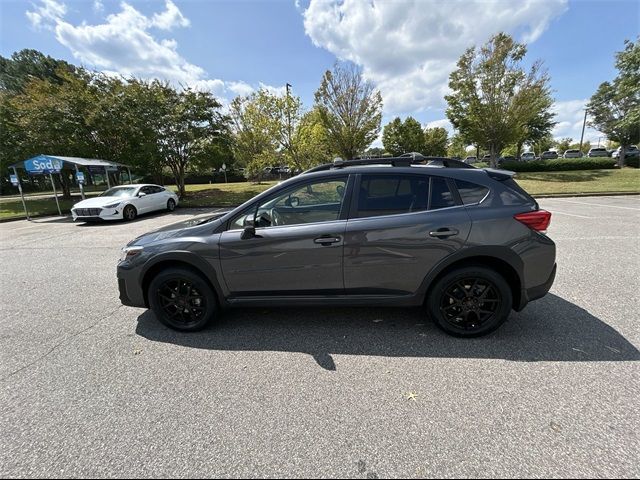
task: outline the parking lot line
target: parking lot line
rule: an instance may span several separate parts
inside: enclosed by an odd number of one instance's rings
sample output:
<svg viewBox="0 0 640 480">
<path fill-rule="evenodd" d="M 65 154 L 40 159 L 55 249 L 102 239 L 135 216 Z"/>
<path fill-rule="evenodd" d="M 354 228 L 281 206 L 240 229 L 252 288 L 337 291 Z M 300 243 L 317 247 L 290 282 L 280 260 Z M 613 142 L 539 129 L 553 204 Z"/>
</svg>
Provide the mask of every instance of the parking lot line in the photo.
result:
<svg viewBox="0 0 640 480">
<path fill-rule="evenodd" d="M 573 217 L 590 219 L 595 217 L 593 217 L 580 215 L 563 212 L 555 210 L 550 208 L 549 211 L 553 214 L 558 214 L 565 215 Z"/>
<path fill-rule="evenodd" d="M 610 205 L 584 202 L 572 201 L 569 200 L 556 198 L 555 200 L 560 202 L 577 204 L 589 206 L 595 206 L 609 208 L 616 208 L 630 210 L 639 211 L 640 213 L 640 208 L 627 207 L 614 205 Z"/>
</svg>

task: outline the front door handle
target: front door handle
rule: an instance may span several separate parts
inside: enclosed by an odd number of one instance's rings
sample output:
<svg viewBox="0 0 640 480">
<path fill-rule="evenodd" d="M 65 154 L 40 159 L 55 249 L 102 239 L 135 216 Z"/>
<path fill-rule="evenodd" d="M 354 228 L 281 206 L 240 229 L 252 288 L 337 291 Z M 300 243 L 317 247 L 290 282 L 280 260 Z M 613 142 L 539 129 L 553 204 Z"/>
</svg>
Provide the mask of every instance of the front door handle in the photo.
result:
<svg viewBox="0 0 640 480">
<path fill-rule="evenodd" d="M 331 236 L 323 236 L 318 238 L 314 239 L 314 243 L 324 245 L 322 246 L 327 246 L 341 241 L 341 237 Z"/>
<path fill-rule="evenodd" d="M 460 234 L 458 233 L 460 232 L 456 229 L 448 228 L 441 228 L 437 230 L 429 232 L 430 237 L 442 238 L 446 238 Z"/>
</svg>

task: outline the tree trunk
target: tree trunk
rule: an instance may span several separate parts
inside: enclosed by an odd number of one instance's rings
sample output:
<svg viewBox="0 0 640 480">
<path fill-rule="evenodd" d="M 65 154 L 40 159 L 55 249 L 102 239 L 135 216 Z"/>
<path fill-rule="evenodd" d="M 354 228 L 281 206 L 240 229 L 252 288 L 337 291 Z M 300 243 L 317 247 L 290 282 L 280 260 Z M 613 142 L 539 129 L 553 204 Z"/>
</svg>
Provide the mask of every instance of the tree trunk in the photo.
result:
<svg viewBox="0 0 640 480">
<path fill-rule="evenodd" d="M 517 144 L 516 155 L 516 160 L 520 161 L 522 146 L 522 142 L 518 142 Z"/>
<path fill-rule="evenodd" d="M 490 164 L 491 168 L 497 168 L 496 153 L 494 144 L 491 144 L 490 147 Z"/>
<path fill-rule="evenodd" d="M 621 145 L 620 152 L 618 160 L 618 164 L 619 168 L 623 168 L 625 163 L 625 161 L 626 145 Z"/>
</svg>

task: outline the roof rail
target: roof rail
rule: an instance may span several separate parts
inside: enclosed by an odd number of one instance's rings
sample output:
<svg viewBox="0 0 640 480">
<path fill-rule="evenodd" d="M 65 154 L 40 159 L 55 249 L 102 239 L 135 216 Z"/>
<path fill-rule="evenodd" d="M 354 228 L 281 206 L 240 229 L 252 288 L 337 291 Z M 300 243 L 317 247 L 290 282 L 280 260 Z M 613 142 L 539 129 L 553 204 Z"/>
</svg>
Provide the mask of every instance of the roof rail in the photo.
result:
<svg viewBox="0 0 640 480">
<path fill-rule="evenodd" d="M 416 152 L 412 152 L 396 157 L 383 157 L 362 159 L 344 160 L 337 158 L 331 163 L 323 164 L 305 171 L 303 174 L 342 168 L 353 166 L 374 165 L 390 165 L 394 167 L 407 167 L 413 165 L 428 165 L 436 167 L 457 168 L 476 168 L 461 161 L 454 160 L 444 157 L 431 157 L 425 156 Z"/>
</svg>

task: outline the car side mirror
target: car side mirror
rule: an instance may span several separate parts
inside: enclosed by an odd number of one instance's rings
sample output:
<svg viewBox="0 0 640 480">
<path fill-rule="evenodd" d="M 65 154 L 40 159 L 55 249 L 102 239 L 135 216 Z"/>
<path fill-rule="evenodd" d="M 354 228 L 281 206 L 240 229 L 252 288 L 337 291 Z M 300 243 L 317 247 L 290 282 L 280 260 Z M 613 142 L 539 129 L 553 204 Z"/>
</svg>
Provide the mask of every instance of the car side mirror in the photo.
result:
<svg viewBox="0 0 640 480">
<path fill-rule="evenodd" d="M 256 236 L 256 231 L 255 224 L 254 220 L 251 220 L 247 219 L 244 223 L 244 229 L 241 235 L 241 240 L 245 240 L 257 237 Z"/>
<path fill-rule="evenodd" d="M 141 192 L 139 194 L 138 192 L 138 197 L 141 198 L 147 195 L 145 194 L 147 193 Z"/>
</svg>

